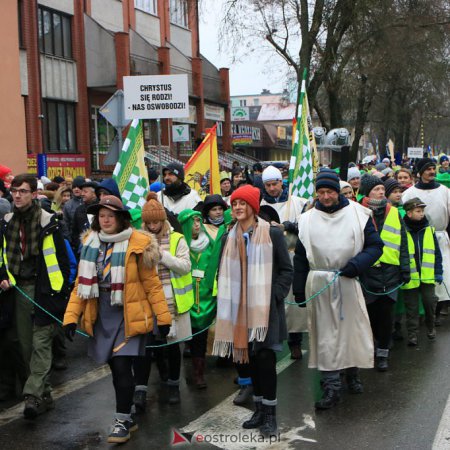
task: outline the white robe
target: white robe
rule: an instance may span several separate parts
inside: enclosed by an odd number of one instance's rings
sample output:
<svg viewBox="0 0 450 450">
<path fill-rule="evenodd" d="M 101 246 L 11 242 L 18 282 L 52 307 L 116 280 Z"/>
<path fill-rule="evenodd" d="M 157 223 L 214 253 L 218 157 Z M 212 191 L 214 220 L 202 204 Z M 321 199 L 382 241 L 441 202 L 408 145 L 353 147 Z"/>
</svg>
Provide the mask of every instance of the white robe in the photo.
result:
<svg viewBox="0 0 450 450">
<path fill-rule="evenodd" d="M 158 202 L 159 200 L 163 205 L 166 208 L 173 213 L 178 215 L 182 211 L 186 209 L 192 209 L 202 200 L 196 190 L 191 189 L 190 193 L 186 195 L 175 201 L 170 197 L 163 195 L 162 190 L 157 193 Z"/>
<path fill-rule="evenodd" d="M 278 212 L 281 224 L 285 221 L 289 221 L 297 224 L 307 199 L 292 196 L 289 208 L 288 207 L 288 202 L 270 203 L 266 202 L 263 198 L 260 205 L 267 205 L 272 207 Z M 287 328 L 289 333 L 307 332 L 307 314 L 305 308 L 301 308 L 296 305 L 285 304 L 285 308 Z M 293 240 L 291 236 L 287 236 L 287 243 L 292 263 L 295 249 L 296 235 Z M 285 300 L 294 303 L 294 298 L 291 285 L 290 290 Z"/>
<path fill-rule="evenodd" d="M 307 304 L 310 351 L 309 367 L 325 371 L 332 371 L 351 367 L 372 368 L 374 361 L 374 351 L 372 331 L 361 286 L 357 280 L 339 276 L 331 286 Z M 364 244 L 364 229 L 371 213 L 368 209 L 354 202 L 334 213 L 330 214 L 314 209 L 302 214 L 299 221 L 299 237 L 305 248 L 310 267 L 305 292 L 307 299 L 325 287 L 335 276 L 335 271 L 345 266 L 350 259 L 362 251 Z"/>
<path fill-rule="evenodd" d="M 446 187 L 442 185 L 435 189 L 427 190 L 419 189 L 413 186 L 406 190 L 401 197 L 404 204 L 407 200 L 417 197 L 426 204 L 425 213 L 428 220 L 431 226 L 435 227 L 435 232 L 436 236 L 442 256 L 443 272 L 444 282 L 440 285 L 436 284 L 435 292 L 438 297 L 439 301 L 449 300 L 450 284 L 450 241 L 446 230 L 449 223 L 450 209 L 450 190 Z"/>
</svg>

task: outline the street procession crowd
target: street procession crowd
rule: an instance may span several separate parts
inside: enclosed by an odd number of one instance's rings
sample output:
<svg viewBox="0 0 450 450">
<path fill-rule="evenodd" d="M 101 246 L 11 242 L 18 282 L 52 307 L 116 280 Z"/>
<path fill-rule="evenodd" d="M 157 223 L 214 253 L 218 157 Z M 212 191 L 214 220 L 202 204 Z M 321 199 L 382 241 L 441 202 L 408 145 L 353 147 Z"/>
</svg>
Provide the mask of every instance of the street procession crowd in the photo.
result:
<svg viewBox="0 0 450 450">
<path fill-rule="evenodd" d="M 141 211 L 125 208 L 116 181 L 110 177 L 98 182 L 78 176 L 73 179 L 36 177 L 30 174 L 14 175 L 0 164 L 0 205 L 2 253 L 0 263 L 0 401 L 12 396 L 24 399 L 23 417 L 30 420 L 55 407 L 50 386 L 50 371 L 67 369 L 66 354 L 76 333 L 87 338 L 88 355 L 98 363 L 110 365 L 116 402 L 113 425 L 107 439 L 111 443 L 124 443 L 137 428 L 136 415 L 145 413 L 150 369 L 154 362 L 169 392 L 168 401 L 172 406 L 180 403 L 180 372 L 185 360 L 187 383 L 200 390 L 207 387 L 206 355 L 216 356 L 218 365 L 234 365 L 240 389 L 233 402 L 238 406 L 253 403 L 253 414 L 241 425 L 246 429 L 258 429 L 263 437 L 277 435 L 277 386 L 276 357 L 287 340 L 292 359 L 301 359 L 303 334 L 308 332 L 309 368 L 320 370 L 322 395 L 314 407 L 319 410 L 333 409 L 342 399 L 343 388 L 356 395 L 364 392 L 359 369 L 389 370 L 390 350 L 395 340 L 403 340 L 408 346 L 417 347 L 421 325 L 430 341 L 437 339 L 436 329 L 448 313 L 450 281 L 450 190 L 435 177 L 449 172 L 449 158 L 443 154 L 436 159 L 426 157 L 396 166 L 388 159 L 367 164 L 350 163 L 343 180 L 337 170 L 321 166 L 315 178 L 315 198 L 311 201 L 290 194 L 286 166 L 255 164 L 252 171 L 235 164 L 231 172 L 221 171 L 221 194 L 206 195 L 204 199 L 185 182 L 184 166 L 173 162 L 162 168 L 161 174 L 149 168 L 150 190 Z"/>
</svg>

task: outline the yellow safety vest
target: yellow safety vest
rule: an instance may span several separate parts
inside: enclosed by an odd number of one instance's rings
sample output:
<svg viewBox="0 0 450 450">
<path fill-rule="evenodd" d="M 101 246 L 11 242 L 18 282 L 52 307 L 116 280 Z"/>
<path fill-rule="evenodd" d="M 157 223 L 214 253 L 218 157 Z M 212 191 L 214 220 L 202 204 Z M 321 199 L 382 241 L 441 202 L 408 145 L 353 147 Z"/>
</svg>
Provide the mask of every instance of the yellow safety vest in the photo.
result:
<svg viewBox="0 0 450 450">
<path fill-rule="evenodd" d="M 62 288 L 64 283 L 64 279 L 62 273 L 60 269 L 56 255 L 56 250 L 53 235 L 50 234 L 44 237 L 43 244 L 43 254 L 52 290 L 59 292 Z"/>
<path fill-rule="evenodd" d="M 9 272 L 8 267 L 7 257 L 6 248 L 6 239 L 7 238 L 3 237 L 3 244 L 2 253 L 2 257 L 0 260 L 0 266 L 1 268 L 3 264 L 5 266 L 6 270 L 9 280 L 12 285 L 15 285 L 16 283 L 14 276 Z"/>
<path fill-rule="evenodd" d="M 178 312 L 180 314 L 189 311 L 192 307 L 194 303 L 194 294 L 192 282 L 192 275 L 190 271 L 184 275 L 180 275 L 170 270 L 170 277 Z M 170 247 L 170 254 L 175 257 L 178 244 L 183 235 L 177 232 L 172 232 L 169 239 Z"/>
<path fill-rule="evenodd" d="M 400 288 L 406 290 L 419 287 L 421 282 L 427 284 L 435 284 L 435 274 L 434 270 L 435 264 L 435 245 L 433 235 L 434 230 L 432 227 L 428 226 L 425 230 L 423 241 L 422 255 L 421 260 L 421 271 L 420 276 L 417 268 L 415 258 L 415 247 L 414 242 L 410 233 L 407 233 L 408 239 L 408 246 L 410 258 L 411 278 L 410 282 Z"/>
<path fill-rule="evenodd" d="M 397 208 L 391 206 L 390 210 L 385 220 L 380 236 L 384 244 L 383 253 L 379 260 L 373 265 L 377 265 L 382 262 L 383 263 L 399 266 L 400 264 L 401 229 L 400 217 Z"/>
</svg>

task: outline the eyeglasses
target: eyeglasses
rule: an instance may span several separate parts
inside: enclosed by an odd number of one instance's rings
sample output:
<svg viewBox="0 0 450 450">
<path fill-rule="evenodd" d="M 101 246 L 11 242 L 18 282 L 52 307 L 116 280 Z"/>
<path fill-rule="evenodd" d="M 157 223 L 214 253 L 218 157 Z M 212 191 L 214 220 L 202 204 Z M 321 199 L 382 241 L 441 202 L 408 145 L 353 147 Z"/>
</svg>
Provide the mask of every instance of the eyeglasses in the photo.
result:
<svg viewBox="0 0 450 450">
<path fill-rule="evenodd" d="M 28 193 L 31 193 L 32 191 L 27 189 L 23 189 L 11 188 L 10 190 L 11 194 L 15 194 L 24 195 Z"/>
</svg>

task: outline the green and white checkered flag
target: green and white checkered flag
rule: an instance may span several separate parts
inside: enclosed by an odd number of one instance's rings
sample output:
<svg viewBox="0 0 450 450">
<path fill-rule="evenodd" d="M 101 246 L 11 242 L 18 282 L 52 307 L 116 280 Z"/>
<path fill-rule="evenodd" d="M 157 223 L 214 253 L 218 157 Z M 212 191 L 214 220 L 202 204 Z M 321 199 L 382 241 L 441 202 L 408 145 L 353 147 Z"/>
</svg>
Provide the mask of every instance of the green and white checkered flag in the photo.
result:
<svg viewBox="0 0 450 450">
<path fill-rule="evenodd" d="M 290 163 L 289 174 L 290 191 L 292 195 L 312 200 L 314 193 L 314 182 L 312 152 L 309 138 L 308 111 L 306 87 L 306 70 L 305 70 L 302 82 L 298 110 L 298 116 L 296 122 L 293 149 Z"/>
<path fill-rule="evenodd" d="M 142 128 L 140 121 L 138 119 L 134 119 L 131 125 L 124 143 L 112 176 L 117 182 L 124 205 L 131 209 L 136 208 L 141 208 L 146 202 L 146 196 L 149 184 L 147 172 L 144 161 L 144 146 Z"/>
</svg>

